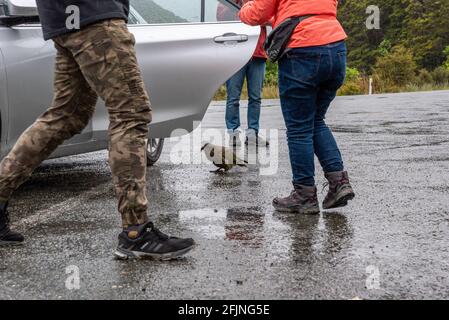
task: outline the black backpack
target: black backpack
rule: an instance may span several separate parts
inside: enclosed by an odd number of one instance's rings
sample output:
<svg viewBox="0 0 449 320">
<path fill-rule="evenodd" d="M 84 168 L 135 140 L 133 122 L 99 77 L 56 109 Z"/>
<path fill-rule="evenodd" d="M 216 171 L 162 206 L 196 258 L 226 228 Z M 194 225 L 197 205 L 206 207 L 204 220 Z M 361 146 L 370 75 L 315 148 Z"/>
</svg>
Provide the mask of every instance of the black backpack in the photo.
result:
<svg viewBox="0 0 449 320">
<path fill-rule="evenodd" d="M 272 31 L 268 36 L 264 44 L 264 48 L 266 52 L 269 59 L 275 62 L 281 59 L 286 52 L 286 48 L 296 27 L 303 21 L 311 17 L 317 15 L 305 15 L 303 16 L 293 17 L 289 18 L 284 21 L 274 29 Z"/>
</svg>

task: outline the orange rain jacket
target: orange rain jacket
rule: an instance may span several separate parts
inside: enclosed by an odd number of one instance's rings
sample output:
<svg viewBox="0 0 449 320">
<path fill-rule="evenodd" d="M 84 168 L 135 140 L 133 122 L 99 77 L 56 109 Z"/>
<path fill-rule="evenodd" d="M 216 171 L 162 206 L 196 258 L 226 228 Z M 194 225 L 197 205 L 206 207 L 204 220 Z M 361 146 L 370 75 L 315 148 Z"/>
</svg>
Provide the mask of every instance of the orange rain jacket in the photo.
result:
<svg viewBox="0 0 449 320">
<path fill-rule="evenodd" d="M 254 0 L 246 3 L 242 8 L 240 12 L 240 19 L 245 23 L 251 25 L 264 25 L 273 22 L 273 29 L 289 17 L 315 14 L 318 15 L 305 20 L 297 27 L 288 46 L 289 48 L 316 46 L 324 45 L 346 39 L 347 36 L 343 28 L 337 19 L 337 14 L 338 0 Z"/>
</svg>

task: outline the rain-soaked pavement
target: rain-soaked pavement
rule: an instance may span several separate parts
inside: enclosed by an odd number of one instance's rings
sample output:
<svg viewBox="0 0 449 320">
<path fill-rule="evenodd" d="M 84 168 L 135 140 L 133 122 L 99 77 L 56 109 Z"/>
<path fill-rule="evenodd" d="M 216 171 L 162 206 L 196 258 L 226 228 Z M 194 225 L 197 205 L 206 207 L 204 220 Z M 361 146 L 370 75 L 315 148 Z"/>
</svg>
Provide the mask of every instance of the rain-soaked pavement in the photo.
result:
<svg viewBox="0 0 449 320">
<path fill-rule="evenodd" d="M 148 171 L 148 193 L 152 218 L 167 233 L 195 237 L 198 247 L 184 259 L 168 263 L 148 261 L 124 262 L 113 260 L 112 254 L 120 228 L 105 152 L 101 152 L 47 161 L 16 194 L 10 206 L 14 226 L 26 234 L 27 244 L 23 247 L 0 249 L 0 299 L 43 298 L 169 299 L 173 298 L 280 299 L 313 298 L 311 299 L 449 298 L 449 92 L 439 92 L 338 98 L 329 113 L 328 121 L 336 134 L 358 197 L 346 208 L 309 216 L 275 213 L 271 206 L 273 196 L 288 194 L 291 188 L 285 132 L 278 101 L 266 101 L 262 113 L 262 127 L 279 129 L 279 169 L 275 175 L 261 175 L 257 167 L 237 168 L 225 176 L 208 172 L 214 168 L 209 164 L 172 164 L 175 141 L 168 142 L 160 161 Z M 203 122 L 203 134 L 206 128 L 223 128 L 224 107 L 216 102 L 209 110 Z M 73 265 L 80 270 L 80 290 L 68 290 L 65 284 L 73 269 Z M 320 170 L 316 176 L 320 186 L 324 182 Z"/>
</svg>

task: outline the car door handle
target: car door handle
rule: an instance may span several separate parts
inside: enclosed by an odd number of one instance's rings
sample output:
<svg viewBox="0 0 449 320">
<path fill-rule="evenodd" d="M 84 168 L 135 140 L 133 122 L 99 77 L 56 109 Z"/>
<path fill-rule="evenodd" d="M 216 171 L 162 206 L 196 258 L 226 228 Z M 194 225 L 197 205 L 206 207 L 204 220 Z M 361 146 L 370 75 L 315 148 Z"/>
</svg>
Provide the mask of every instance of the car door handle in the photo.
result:
<svg viewBox="0 0 449 320">
<path fill-rule="evenodd" d="M 243 34 L 229 33 L 225 33 L 224 35 L 218 36 L 214 38 L 214 42 L 218 43 L 235 42 L 241 43 L 244 42 L 248 41 L 248 35 Z"/>
</svg>

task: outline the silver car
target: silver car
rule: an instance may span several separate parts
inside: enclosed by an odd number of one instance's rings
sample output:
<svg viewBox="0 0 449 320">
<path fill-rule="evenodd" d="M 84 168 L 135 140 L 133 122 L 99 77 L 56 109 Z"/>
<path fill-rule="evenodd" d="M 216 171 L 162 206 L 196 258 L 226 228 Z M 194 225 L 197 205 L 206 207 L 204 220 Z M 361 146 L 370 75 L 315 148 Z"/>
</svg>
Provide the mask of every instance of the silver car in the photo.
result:
<svg viewBox="0 0 449 320">
<path fill-rule="evenodd" d="M 193 131 L 195 123 L 201 121 L 217 89 L 231 76 L 248 62 L 256 46 L 260 31 L 259 27 L 250 27 L 237 20 L 238 7 L 228 0 L 131 0 L 131 8 L 129 28 L 136 38 L 138 58 L 153 107 L 153 121 L 150 126 L 150 140 L 148 154 L 149 165 L 154 164 L 161 154 L 164 138 L 170 137 L 175 129 L 183 129 L 189 132 Z M 44 42 L 37 16 L 35 0 L 0 0 L 0 111 L 1 135 L 0 156 L 4 157 L 13 146 L 21 134 L 51 104 L 53 83 L 53 68 L 55 52 L 52 41 Z M 59 157 L 106 149 L 108 144 L 108 115 L 102 101 L 99 101 L 94 117 L 84 131 L 67 142 L 54 153 L 51 157 Z"/>
</svg>

